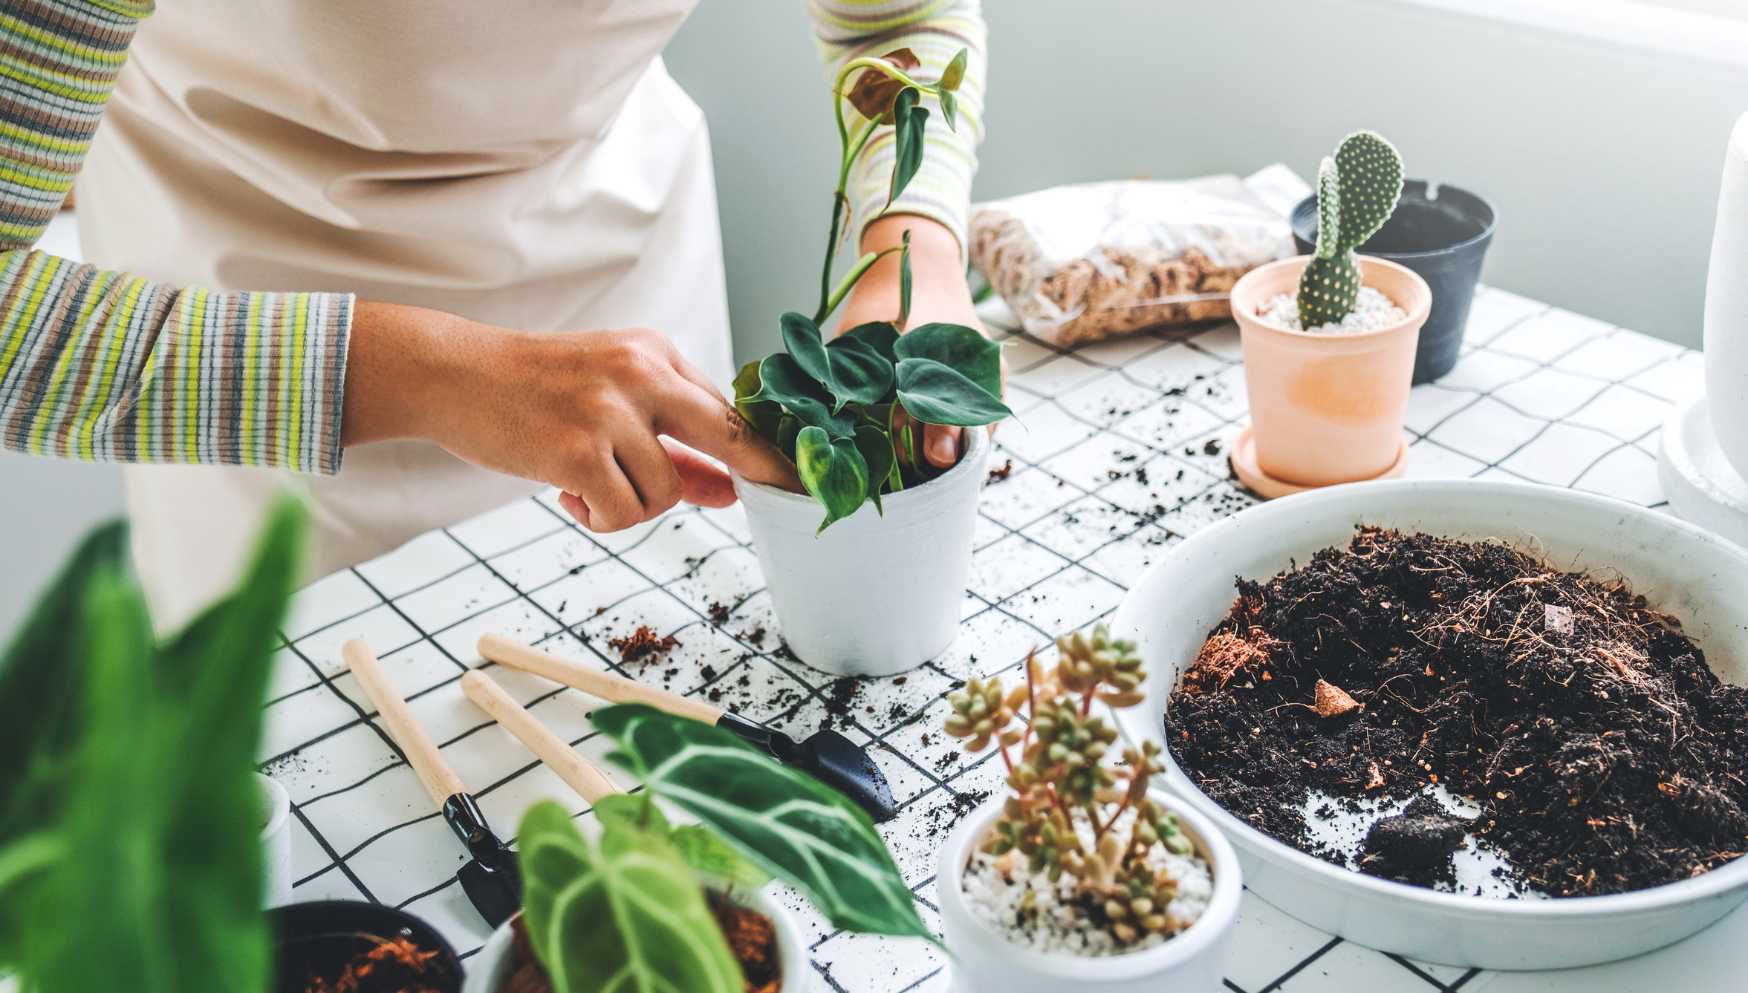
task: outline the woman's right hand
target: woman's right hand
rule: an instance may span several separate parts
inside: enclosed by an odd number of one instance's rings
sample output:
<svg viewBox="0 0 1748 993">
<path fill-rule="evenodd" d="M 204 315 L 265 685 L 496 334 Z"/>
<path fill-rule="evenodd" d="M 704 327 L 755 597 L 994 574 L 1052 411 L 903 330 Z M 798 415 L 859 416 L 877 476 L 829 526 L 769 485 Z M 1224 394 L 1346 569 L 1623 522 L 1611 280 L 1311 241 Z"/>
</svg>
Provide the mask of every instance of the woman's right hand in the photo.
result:
<svg viewBox="0 0 1748 993">
<path fill-rule="evenodd" d="M 689 363 L 663 334 L 646 329 L 534 333 L 498 328 L 422 308 L 360 302 L 353 322 L 345 384 L 342 439 L 345 446 L 395 438 L 427 439 L 475 465 L 553 485 L 565 491 L 560 503 L 592 532 L 616 531 L 653 518 L 682 500 L 705 506 L 727 506 L 735 501 L 729 474 L 699 453 L 713 456 L 749 480 L 800 489 L 793 465 L 772 444 L 755 433 L 701 372 Z"/>
</svg>

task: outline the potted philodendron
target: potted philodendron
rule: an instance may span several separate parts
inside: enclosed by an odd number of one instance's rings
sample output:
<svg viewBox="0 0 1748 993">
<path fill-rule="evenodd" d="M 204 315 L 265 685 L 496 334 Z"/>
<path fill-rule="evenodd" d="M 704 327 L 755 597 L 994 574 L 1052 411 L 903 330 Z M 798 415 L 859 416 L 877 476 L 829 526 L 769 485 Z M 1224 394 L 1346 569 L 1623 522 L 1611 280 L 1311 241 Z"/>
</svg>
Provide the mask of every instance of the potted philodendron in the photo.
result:
<svg viewBox="0 0 1748 993">
<path fill-rule="evenodd" d="M 735 379 L 735 405 L 751 426 L 793 458 L 807 496 L 735 478 L 785 642 L 802 661 L 831 672 L 882 675 L 909 669 L 944 651 L 956 631 L 969 567 L 974 519 L 990 443 L 984 430 L 968 430 L 964 452 L 955 467 L 938 471 L 920 455 L 923 424 L 979 428 L 1010 414 L 1001 400 L 1001 348 L 970 327 L 932 322 L 907 330 L 910 288 L 908 234 L 899 248 L 865 254 L 833 285 L 833 259 L 848 222 L 847 180 L 853 163 L 878 128 L 894 128 L 895 154 L 887 206 L 903 191 L 922 163 L 928 97 L 937 103 L 948 126 L 955 125 L 955 95 L 968 56 L 962 50 L 933 85 L 910 76 L 918 60 L 906 49 L 882 57 L 853 58 L 841 70 L 833 89 L 841 156 L 817 305 L 812 314 L 785 313 L 780 321 L 784 349 L 744 366 Z M 841 301 L 880 257 L 893 251 L 900 253 L 900 302 L 892 320 L 860 324 L 829 340 L 822 331 Z M 856 73 L 861 73 L 847 97 L 860 119 L 848 124 L 840 95 Z"/>
<path fill-rule="evenodd" d="M 1221 959 L 1237 910 L 1242 883 L 1235 853 L 1209 821 L 1150 785 L 1162 768 L 1155 743 L 1119 747 L 1118 732 L 1095 708 L 1136 706 L 1143 702 L 1141 661 L 1130 642 L 1112 639 L 1103 626 L 1058 640 L 1059 662 L 1051 669 L 1028 657 L 1024 682 L 1008 689 L 998 679 L 970 681 L 951 697 L 945 733 L 965 740 L 969 753 L 995 747 L 1007 772 L 1008 793 L 967 816 L 942 850 L 936 885 L 944 932 L 960 989 L 973 993 L 1040 993 L 1071 988 L 1131 992 L 1218 988 Z"/>
<path fill-rule="evenodd" d="M 586 839 L 563 808 L 547 801 L 527 810 L 518 832 L 518 858 L 525 889 L 523 912 L 499 929 L 470 966 L 465 993 L 612 993 L 623 990 L 683 990 L 689 993 L 799 993 L 809 987 L 811 970 L 797 926 L 761 888 L 773 875 L 799 890 L 838 929 L 934 939 L 916 912 L 911 895 L 869 817 L 842 796 L 751 748 L 724 731 L 636 704 L 596 710 L 590 720 L 617 743 L 610 759 L 642 779 L 643 792 L 603 798 L 593 809 L 601 829 L 597 840 Z M 676 828 L 661 814 L 656 798 L 699 820 Z"/>
<path fill-rule="evenodd" d="M 1407 453 L 1402 427 L 1414 367 L 1418 334 L 1430 311 L 1431 292 L 1423 278 L 1397 263 L 1356 255 L 1356 248 L 1371 238 L 1392 214 L 1403 188 L 1403 164 L 1395 148 L 1378 134 L 1362 131 L 1347 137 L 1321 167 L 1318 182 L 1319 227 L 1315 254 L 1273 262 L 1244 275 L 1232 290 L 1232 309 L 1240 330 L 1251 422 L 1232 445 L 1231 463 L 1242 482 L 1265 497 L 1279 496 L 1305 488 L 1384 477 L 1400 472 Z"/>
</svg>

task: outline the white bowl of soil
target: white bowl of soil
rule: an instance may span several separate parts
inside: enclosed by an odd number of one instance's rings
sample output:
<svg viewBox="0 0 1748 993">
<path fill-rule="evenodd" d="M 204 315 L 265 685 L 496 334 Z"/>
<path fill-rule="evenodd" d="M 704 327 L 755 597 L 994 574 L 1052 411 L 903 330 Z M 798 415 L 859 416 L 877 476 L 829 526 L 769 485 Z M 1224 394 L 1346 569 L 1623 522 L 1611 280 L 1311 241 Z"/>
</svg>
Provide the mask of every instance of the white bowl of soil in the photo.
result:
<svg viewBox="0 0 1748 993">
<path fill-rule="evenodd" d="M 1072 989 L 1112 993 L 1154 993 L 1166 989 L 1213 990 L 1219 988 L 1227 944 L 1238 909 L 1243 883 L 1237 854 L 1209 820 L 1176 798 L 1156 790 L 1151 794 L 1155 801 L 1178 819 L 1179 828 L 1195 847 L 1196 861 L 1211 878 L 1211 885 L 1200 879 L 1190 900 L 1199 913 L 1186 928 L 1150 947 L 1112 954 L 1086 954 L 1035 947 L 1039 939 L 1060 945 L 1060 937 L 1024 940 L 998 926 L 986 892 L 977 897 L 967 890 L 968 865 L 1002 809 L 1006 797 L 987 802 L 961 821 L 942 849 L 936 884 L 944 938 L 952 960 L 956 993 L 1052 993 Z"/>
<path fill-rule="evenodd" d="M 1469 541 L 1496 540 L 1532 551 L 1560 570 L 1623 579 L 1653 607 L 1676 617 L 1724 684 L 1748 685 L 1748 552 L 1673 517 L 1608 498 L 1538 485 L 1471 481 L 1391 481 L 1333 487 L 1261 505 L 1197 532 L 1137 581 L 1116 616 L 1115 632 L 1137 640 L 1149 674 L 1147 703 L 1117 713 L 1126 736 L 1164 741 L 1167 700 L 1208 637 L 1235 604 L 1234 576 L 1261 582 L 1307 561 L 1321 548 L 1346 548 L 1358 525 L 1367 524 Z M 1303 852 L 1264 833 L 1216 803 L 1185 774 L 1168 748 L 1166 785 L 1234 842 L 1252 892 L 1303 921 L 1363 945 L 1432 962 L 1498 969 L 1544 969 L 1587 965 L 1639 954 L 1684 938 L 1718 919 L 1748 897 L 1748 859 L 1735 859 L 1687 879 L 1629 892 L 1550 899 L 1506 899 L 1430 889 L 1351 871 Z"/>
</svg>

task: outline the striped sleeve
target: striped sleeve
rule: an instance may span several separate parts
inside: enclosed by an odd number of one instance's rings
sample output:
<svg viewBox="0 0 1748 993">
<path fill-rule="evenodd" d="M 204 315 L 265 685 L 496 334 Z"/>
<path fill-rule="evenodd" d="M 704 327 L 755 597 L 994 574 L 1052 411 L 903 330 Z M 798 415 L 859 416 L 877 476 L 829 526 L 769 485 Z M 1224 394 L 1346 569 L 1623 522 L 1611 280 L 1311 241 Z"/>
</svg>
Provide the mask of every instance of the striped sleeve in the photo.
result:
<svg viewBox="0 0 1748 993">
<path fill-rule="evenodd" d="M 978 0 L 808 0 L 822 54 L 828 65 L 828 79 L 833 79 L 844 62 L 863 55 L 878 56 L 900 48 L 910 48 L 921 61 L 918 79 L 936 79 L 959 49 L 968 49 L 967 74 L 957 94 L 957 132 L 948 130 L 939 112 L 931 113 L 927 126 L 927 145 L 922 168 L 890 210 L 932 217 L 953 231 L 964 249 L 970 190 L 977 166 L 976 148 L 982 137 L 986 70 L 986 29 Z M 892 129 L 886 128 L 874 136 L 853 168 L 847 190 L 854 214 L 853 230 L 858 234 L 878 214 L 885 201 L 895 153 Z M 846 107 L 847 120 L 856 111 Z"/>
<path fill-rule="evenodd" d="M 267 466 L 331 474 L 340 466 L 341 392 L 354 299 L 342 294 L 224 292 L 178 288 L 65 260 L 32 249 L 72 187 L 139 22 L 152 11 L 152 0 L 10 0 L 0 7 L 0 448 L 89 461 L 168 462 Z"/>
</svg>

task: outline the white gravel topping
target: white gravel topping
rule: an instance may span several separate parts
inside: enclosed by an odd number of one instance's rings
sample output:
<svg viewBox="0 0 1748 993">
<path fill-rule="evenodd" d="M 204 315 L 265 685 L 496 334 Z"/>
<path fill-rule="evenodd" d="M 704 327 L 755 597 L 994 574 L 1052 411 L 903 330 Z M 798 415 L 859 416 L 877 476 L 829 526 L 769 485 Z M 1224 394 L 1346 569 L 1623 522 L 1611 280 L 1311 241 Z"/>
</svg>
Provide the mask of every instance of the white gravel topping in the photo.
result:
<svg viewBox="0 0 1748 993">
<path fill-rule="evenodd" d="M 1381 292 L 1370 287 L 1362 287 L 1357 296 L 1354 307 L 1339 324 L 1328 324 L 1308 329 L 1301 328 L 1296 294 L 1282 293 L 1266 301 L 1259 307 L 1257 316 L 1266 323 L 1291 330 L 1314 334 L 1338 335 L 1353 334 L 1377 330 L 1399 323 L 1407 318 L 1407 313 Z"/>
<path fill-rule="evenodd" d="M 1137 944 L 1120 948 L 1106 930 L 1089 928 L 1072 904 L 1076 880 L 1066 872 L 1053 884 L 1045 875 L 1028 873 L 1025 858 L 1016 851 L 996 857 L 979 851 L 971 855 L 961 884 L 971 911 L 992 924 L 1010 943 L 1044 952 L 1094 957 L 1125 954 L 1161 945 L 1170 939 L 1167 935 L 1149 934 Z M 1176 895 L 1165 911 L 1177 932 L 1190 926 L 1204 913 L 1213 894 L 1213 884 L 1208 865 L 1198 853 L 1179 857 L 1156 844 L 1150 853 L 1150 865 L 1177 881 Z"/>
</svg>

